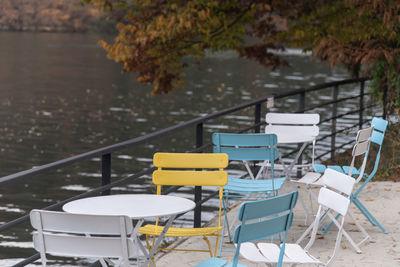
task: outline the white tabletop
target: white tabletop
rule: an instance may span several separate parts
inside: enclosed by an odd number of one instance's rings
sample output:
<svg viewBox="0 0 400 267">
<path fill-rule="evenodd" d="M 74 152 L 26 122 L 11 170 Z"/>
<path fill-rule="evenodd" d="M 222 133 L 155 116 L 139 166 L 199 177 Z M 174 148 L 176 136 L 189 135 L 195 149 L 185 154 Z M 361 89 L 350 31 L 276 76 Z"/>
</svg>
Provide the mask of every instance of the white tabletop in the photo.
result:
<svg viewBox="0 0 400 267">
<path fill-rule="evenodd" d="M 69 213 L 100 215 L 126 215 L 133 219 L 146 218 L 160 216 L 168 216 L 183 213 L 194 209 L 195 205 L 193 201 L 184 198 L 173 196 L 149 194 L 117 194 L 115 195 L 101 196 L 85 198 L 69 202 L 63 206 L 63 210 Z"/>
</svg>

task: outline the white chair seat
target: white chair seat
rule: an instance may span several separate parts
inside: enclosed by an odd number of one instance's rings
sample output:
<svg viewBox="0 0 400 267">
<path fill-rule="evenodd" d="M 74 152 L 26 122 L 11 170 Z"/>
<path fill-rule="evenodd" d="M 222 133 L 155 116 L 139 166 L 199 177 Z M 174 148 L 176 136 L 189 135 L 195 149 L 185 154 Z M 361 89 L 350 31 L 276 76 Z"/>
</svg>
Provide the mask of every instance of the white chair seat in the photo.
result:
<svg viewBox="0 0 400 267">
<path fill-rule="evenodd" d="M 254 262 L 277 263 L 279 258 L 280 251 L 280 247 L 273 243 L 258 243 L 257 246 L 251 242 L 241 243 L 240 254 L 245 258 Z M 309 264 L 323 264 L 322 262 L 308 254 L 306 251 L 297 244 L 285 244 L 285 254 L 283 260 L 284 263 L 289 263 L 296 264 L 294 263 Z"/>
<path fill-rule="evenodd" d="M 285 247 L 285 255 L 287 255 L 291 260 L 299 263 L 308 264 L 324 264 L 315 258 L 307 252 L 300 246 L 297 244 L 286 244 Z"/>
<path fill-rule="evenodd" d="M 323 185 L 322 182 L 319 182 L 320 178 L 322 175 L 319 173 L 311 172 L 307 172 L 303 177 L 297 180 L 291 180 L 292 182 L 304 184 L 308 185 L 312 185 L 314 184 L 322 186 Z"/>
</svg>

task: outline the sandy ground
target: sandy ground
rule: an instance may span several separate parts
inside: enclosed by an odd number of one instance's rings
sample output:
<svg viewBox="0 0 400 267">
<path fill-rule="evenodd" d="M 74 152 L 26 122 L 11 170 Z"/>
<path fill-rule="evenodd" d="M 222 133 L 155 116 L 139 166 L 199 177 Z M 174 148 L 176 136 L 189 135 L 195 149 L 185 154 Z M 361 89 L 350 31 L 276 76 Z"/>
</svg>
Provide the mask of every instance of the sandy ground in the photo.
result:
<svg viewBox="0 0 400 267">
<path fill-rule="evenodd" d="M 343 238 L 340 248 L 333 266 L 361 266 L 365 267 L 370 266 L 400 266 L 400 183 L 384 182 L 371 182 L 362 192 L 359 198 L 362 202 L 380 222 L 386 229 L 389 233 L 385 234 L 377 227 L 370 224 L 354 205 L 351 205 L 351 210 L 356 220 L 365 228 L 372 239 L 372 242 L 367 242 L 361 245 L 362 254 L 356 253 L 347 240 Z M 183 266 L 193 266 L 208 258 L 208 253 L 174 251 L 165 253 L 161 252 L 157 253 L 157 267 L 170 266 L 178 267 Z M 325 262 L 328 260 L 333 250 L 337 232 L 333 227 L 330 232 L 324 236 L 316 240 L 310 252 L 316 257 Z M 305 220 L 305 213 L 299 201 L 295 209 L 294 221 L 288 236 L 288 243 L 294 243 L 306 229 Z M 174 243 L 169 247 L 199 248 L 206 249 L 206 243 L 200 238 L 188 238 Z M 347 216 L 345 225 L 345 229 L 354 240 L 358 242 L 362 240 L 362 233 L 358 231 L 354 223 Z M 308 196 L 302 187 L 297 187 L 303 200 L 309 205 Z M 267 266 L 264 264 L 257 264 L 249 262 L 241 258 L 239 262 L 248 266 Z M 233 252 L 223 252 L 222 257 L 230 262 L 233 258 Z M 238 205 L 234 205 L 237 206 L 228 213 L 231 218 L 236 215 Z M 233 245 L 225 241 L 223 249 L 233 249 Z M 282 191 L 289 192 L 292 187 L 286 183 Z"/>
</svg>

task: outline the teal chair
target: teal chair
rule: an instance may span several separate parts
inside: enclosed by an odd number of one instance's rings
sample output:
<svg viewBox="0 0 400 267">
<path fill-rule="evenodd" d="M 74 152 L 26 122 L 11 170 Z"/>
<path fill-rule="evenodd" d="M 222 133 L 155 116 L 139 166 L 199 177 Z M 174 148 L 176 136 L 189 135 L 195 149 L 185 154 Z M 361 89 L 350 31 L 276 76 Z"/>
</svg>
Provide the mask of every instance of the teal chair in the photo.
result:
<svg viewBox="0 0 400 267">
<path fill-rule="evenodd" d="M 374 128 L 371 138 L 371 143 L 378 145 L 378 151 L 376 156 L 373 170 L 368 174 L 364 173 L 365 179 L 361 186 L 360 186 L 356 192 L 351 195 L 351 202 L 355 204 L 355 205 L 362 213 L 368 220 L 371 224 L 380 228 L 382 232 L 386 234 L 389 233 L 385 229 L 379 222 L 360 201 L 358 197 L 360 193 L 363 189 L 374 176 L 377 172 L 380 158 L 383 141 L 386 130 L 387 129 L 388 121 L 380 118 L 374 117 L 372 120 L 371 124 Z M 349 168 L 348 166 L 343 166 L 341 172 L 348 174 Z M 354 168 L 352 174 L 353 175 L 359 175 L 360 171 Z M 328 231 L 332 225 L 331 223 L 329 226 L 324 229 L 324 234 Z M 368 157 L 369 151 L 368 151 L 364 157 Z M 329 165 L 328 168 L 332 168 Z"/>
<path fill-rule="evenodd" d="M 223 238 L 227 229 L 230 242 L 232 241 L 230 228 L 227 216 L 227 210 L 230 200 L 242 200 L 240 201 L 263 199 L 276 195 L 286 180 L 286 177 L 275 177 L 274 166 L 274 161 L 278 159 L 278 151 L 276 147 L 277 143 L 277 136 L 274 134 L 243 134 L 221 133 L 213 133 L 212 140 L 214 146 L 213 153 L 227 153 L 230 161 L 239 161 L 243 163 L 248 172 L 249 179 L 228 176 L 228 183 L 223 187 L 224 195 L 224 223 L 223 234 L 221 239 L 220 254 L 222 250 Z M 256 175 L 253 174 L 249 164 L 256 161 L 262 161 L 261 166 Z M 267 173 L 270 174 L 269 179 L 259 179 L 264 178 L 266 172 L 264 172 L 267 168 L 271 170 Z"/>
<path fill-rule="evenodd" d="M 224 266 L 241 267 L 246 267 L 238 263 L 242 242 L 246 246 L 250 245 L 252 241 L 262 240 L 275 235 L 284 233 L 281 243 L 281 247 L 278 258 L 277 266 L 280 267 L 282 264 L 285 248 L 287 233 L 292 224 L 293 214 L 293 209 L 297 203 L 298 191 L 293 192 L 280 196 L 273 197 L 268 199 L 246 202 L 240 206 L 238 214 L 238 219 L 241 223 L 235 230 L 233 240 L 236 246 L 233 262 L 228 264 L 226 260 L 219 258 L 210 258 L 195 266 L 198 267 L 220 267 Z"/>
</svg>

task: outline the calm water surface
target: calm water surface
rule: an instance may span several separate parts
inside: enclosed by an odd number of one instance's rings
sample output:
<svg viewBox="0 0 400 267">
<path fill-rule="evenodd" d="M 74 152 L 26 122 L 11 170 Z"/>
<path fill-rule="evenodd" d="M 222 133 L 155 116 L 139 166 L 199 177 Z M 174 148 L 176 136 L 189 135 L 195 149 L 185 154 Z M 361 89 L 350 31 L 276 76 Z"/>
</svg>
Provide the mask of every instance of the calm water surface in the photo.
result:
<svg viewBox="0 0 400 267">
<path fill-rule="evenodd" d="M 306 86 L 348 78 L 346 71 L 339 68 L 329 68 L 310 60 L 309 56 L 303 55 L 297 50 L 291 50 L 284 56 L 293 67 L 270 71 L 251 61 L 237 58 L 233 52 L 207 56 L 202 62 L 200 71 L 195 65 L 187 69 L 186 90 L 176 90 L 172 94 L 160 96 L 150 96 L 151 88 L 136 83 L 134 74 L 121 74 L 120 65 L 108 60 L 102 48 L 97 45 L 97 41 L 102 38 L 111 39 L 96 35 L 40 33 L 0 33 L 0 177 L 142 135 L 209 113 L 257 98 Z M 76 164 L 57 171 L 11 183 L 0 188 L 0 225 L 27 213 L 33 208 L 43 207 L 99 185 L 100 170 L 100 158 L 95 158 L 80 164 Z M 176 151 L 183 152 L 192 149 L 195 141 L 194 128 L 135 148 L 124 150 L 112 156 L 112 179 L 120 178 L 150 166 L 155 151 Z M 33 254 L 29 224 L 25 224 L 10 231 L 0 233 L 0 266 L 8 266 L 17 259 Z M 206 141 L 214 131 L 233 131 L 252 124 L 253 109 L 227 116 L 223 119 L 210 122 L 205 125 Z M 151 192 L 151 188 L 136 184 L 118 188 L 114 192 Z M 297 101 L 293 100 L 277 104 L 276 110 L 297 110 Z M 331 91 L 308 96 L 308 103 L 329 98 Z M 357 106 L 357 101 L 341 107 L 342 112 Z M 349 88 L 340 94 L 347 95 L 358 93 L 357 89 Z M 57 261 L 56 264 L 64 266 L 77 264 L 72 261 Z M 203 216 L 205 221 L 213 217 L 213 212 L 205 212 Z M 190 213 L 180 219 L 183 224 L 193 217 Z M 141 179 L 140 184 L 151 184 L 151 179 Z M 322 115 L 328 111 L 319 110 Z M 188 194 L 184 191 L 179 194 Z"/>
</svg>

